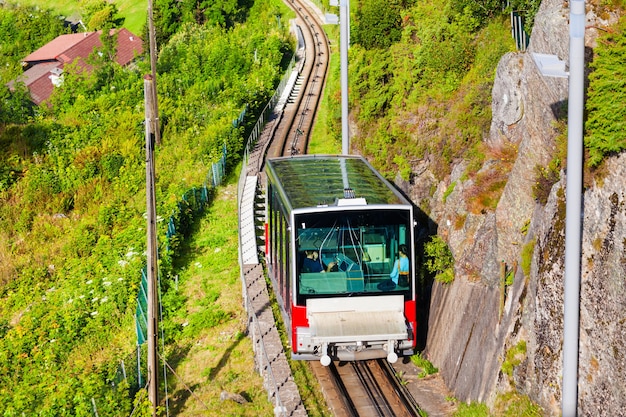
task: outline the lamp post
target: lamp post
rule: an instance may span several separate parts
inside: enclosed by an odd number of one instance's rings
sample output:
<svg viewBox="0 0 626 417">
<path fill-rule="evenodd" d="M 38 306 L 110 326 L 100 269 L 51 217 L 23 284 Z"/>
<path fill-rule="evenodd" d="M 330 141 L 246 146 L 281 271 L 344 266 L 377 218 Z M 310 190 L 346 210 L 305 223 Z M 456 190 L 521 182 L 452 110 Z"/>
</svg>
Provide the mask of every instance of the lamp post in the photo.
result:
<svg viewBox="0 0 626 417">
<path fill-rule="evenodd" d="M 325 17 L 328 24 L 340 24 L 340 73 L 341 95 L 342 131 L 342 154 L 347 155 L 350 149 L 349 133 L 348 106 L 348 55 L 350 31 L 349 14 L 349 0 L 330 0 L 330 6 L 336 7 L 340 7 L 340 15 L 338 21 L 336 15 L 327 13 Z"/>
<path fill-rule="evenodd" d="M 346 155 L 349 154 L 350 149 L 349 126 L 349 122 L 348 118 L 349 114 L 348 107 L 348 54 L 349 20 L 349 4 L 348 0 L 340 0 L 340 54 L 341 76 L 342 131 L 342 154 Z"/>
<path fill-rule="evenodd" d="M 568 133 L 566 194 L 565 256 L 564 289 L 563 342 L 562 357 L 563 361 L 562 378 L 562 417 L 573 417 L 577 416 L 578 389 L 579 340 L 580 312 L 580 297 L 582 206 L 583 133 L 584 101 L 584 68 L 585 0 L 571 0 L 570 5 L 570 14 L 569 73 L 565 72 L 565 64 L 555 56 L 538 53 L 533 53 L 533 58 L 542 75 L 547 76 L 568 78 Z"/>
<path fill-rule="evenodd" d="M 568 139 L 566 193 L 565 270 L 564 295 L 563 365 L 562 394 L 562 417 L 572 417 L 577 415 L 577 402 L 579 351 L 580 293 L 580 276 L 582 193 L 583 139 L 584 91 L 584 66 L 585 0 L 571 0 L 570 5 L 570 62 L 568 112 Z"/>
</svg>

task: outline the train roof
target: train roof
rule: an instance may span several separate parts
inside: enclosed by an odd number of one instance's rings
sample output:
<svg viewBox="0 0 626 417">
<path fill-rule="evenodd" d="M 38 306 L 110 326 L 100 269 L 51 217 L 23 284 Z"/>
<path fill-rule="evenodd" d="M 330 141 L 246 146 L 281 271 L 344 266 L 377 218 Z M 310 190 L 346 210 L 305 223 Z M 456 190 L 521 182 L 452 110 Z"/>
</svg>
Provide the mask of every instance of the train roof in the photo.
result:
<svg viewBox="0 0 626 417">
<path fill-rule="evenodd" d="M 269 180 L 282 190 L 283 198 L 287 199 L 291 209 L 314 207 L 322 205 L 368 205 L 375 204 L 412 205 L 409 201 L 374 169 L 362 156 L 305 155 L 299 156 L 267 159 L 266 170 Z M 351 189 L 353 192 L 344 193 L 345 188 Z"/>
</svg>

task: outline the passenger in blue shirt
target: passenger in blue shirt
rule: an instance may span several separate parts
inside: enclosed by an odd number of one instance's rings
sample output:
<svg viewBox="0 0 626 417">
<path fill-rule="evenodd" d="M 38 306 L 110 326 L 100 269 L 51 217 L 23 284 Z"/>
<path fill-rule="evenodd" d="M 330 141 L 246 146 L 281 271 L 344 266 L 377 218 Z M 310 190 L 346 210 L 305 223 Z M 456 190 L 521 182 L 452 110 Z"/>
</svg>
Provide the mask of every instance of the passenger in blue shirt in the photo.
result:
<svg viewBox="0 0 626 417">
<path fill-rule="evenodd" d="M 405 244 L 399 246 L 399 259 L 394 264 L 393 270 L 390 274 L 390 279 L 382 282 L 378 284 L 378 290 L 385 291 L 393 290 L 398 285 L 402 287 L 409 287 L 409 269 L 408 248 Z"/>
</svg>

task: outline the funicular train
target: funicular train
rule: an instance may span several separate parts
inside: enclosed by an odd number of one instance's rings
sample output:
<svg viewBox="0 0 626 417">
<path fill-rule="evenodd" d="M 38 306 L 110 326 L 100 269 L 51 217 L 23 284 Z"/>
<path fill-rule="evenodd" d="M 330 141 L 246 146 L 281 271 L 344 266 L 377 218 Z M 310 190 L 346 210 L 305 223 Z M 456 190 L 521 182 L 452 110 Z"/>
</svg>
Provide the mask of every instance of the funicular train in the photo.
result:
<svg viewBox="0 0 626 417">
<path fill-rule="evenodd" d="M 266 163 L 266 255 L 267 267 L 289 336 L 292 359 L 319 360 L 326 367 L 333 360 L 348 361 L 384 358 L 393 363 L 401 356 L 412 355 L 416 344 L 416 302 L 414 253 L 415 225 L 413 205 L 387 181 L 362 157 L 306 155 L 268 159 Z M 399 255 L 406 251 L 408 271 L 402 271 Z"/>
</svg>

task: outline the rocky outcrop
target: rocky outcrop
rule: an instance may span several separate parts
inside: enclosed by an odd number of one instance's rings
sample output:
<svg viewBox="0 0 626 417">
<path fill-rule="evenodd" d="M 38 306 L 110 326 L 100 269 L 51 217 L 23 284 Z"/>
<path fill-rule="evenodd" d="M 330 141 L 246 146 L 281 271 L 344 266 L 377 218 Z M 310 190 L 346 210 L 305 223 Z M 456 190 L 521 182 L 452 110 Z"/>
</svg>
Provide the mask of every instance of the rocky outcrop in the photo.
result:
<svg viewBox="0 0 626 417">
<path fill-rule="evenodd" d="M 536 17 L 528 52 L 507 54 L 500 62 L 493 90 L 493 118 L 490 135 L 485 142 L 493 149 L 516 147 L 517 154 L 501 198 L 494 212 L 475 214 L 468 210 L 467 196 L 472 188 L 472 180 L 462 180 L 465 167 L 462 162 L 453 168 L 450 177 L 438 184 L 437 191 L 430 200 L 430 217 L 437 225 L 437 232 L 447 240 L 455 258 L 455 281 L 448 285 L 434 283 L 425 355 L 437 366 L 449 387 L 458 399 L 492 402 L 498 392 L 516 389 L 541 405 L 548 415 L 560 415 L 561 387 L 565 201 L 565 176 L 554 186 L 545 206 L 538 205 L 533 196 L 536 166 L 546 166 L 555 154 L 555 121 L 566 117 L 567 79 L 542 77 L 532 56 L 533 52 L 552 54 L 567 62 L 569 46 L 568 7 L 559 0 L 544 0 Z M 620 415 L 626 404 L 626 355 L 623 350 L 626 340 L 626 263 L 625 156 L 609 161 L 606 177 L 585 191 L 582 252 L 579 415 Z M 526 352 L 510 377 L 500 370 L 509 349 L 521 341 L 526 342 Z M 500 307 L 500 279 L 502 265 L 515 274 L 513 284 L 506 289 L 504 309 Z M 534 249 L 529 274 L 518 268 L 524 246 Z M 423 202 L 429 198 L 422 189 L 407 190 L 414 201 Z M 425 168 L 414 183 L 432 183 L 434 177 Z M 587 15 L 591 27 L 603 25 L 590 10 Z M 587 30 L 586 44 L 593 47 L 595 32 Z M 489 169 L 493 161 L 488 161 L 482 169 Z"/>
</svg>

